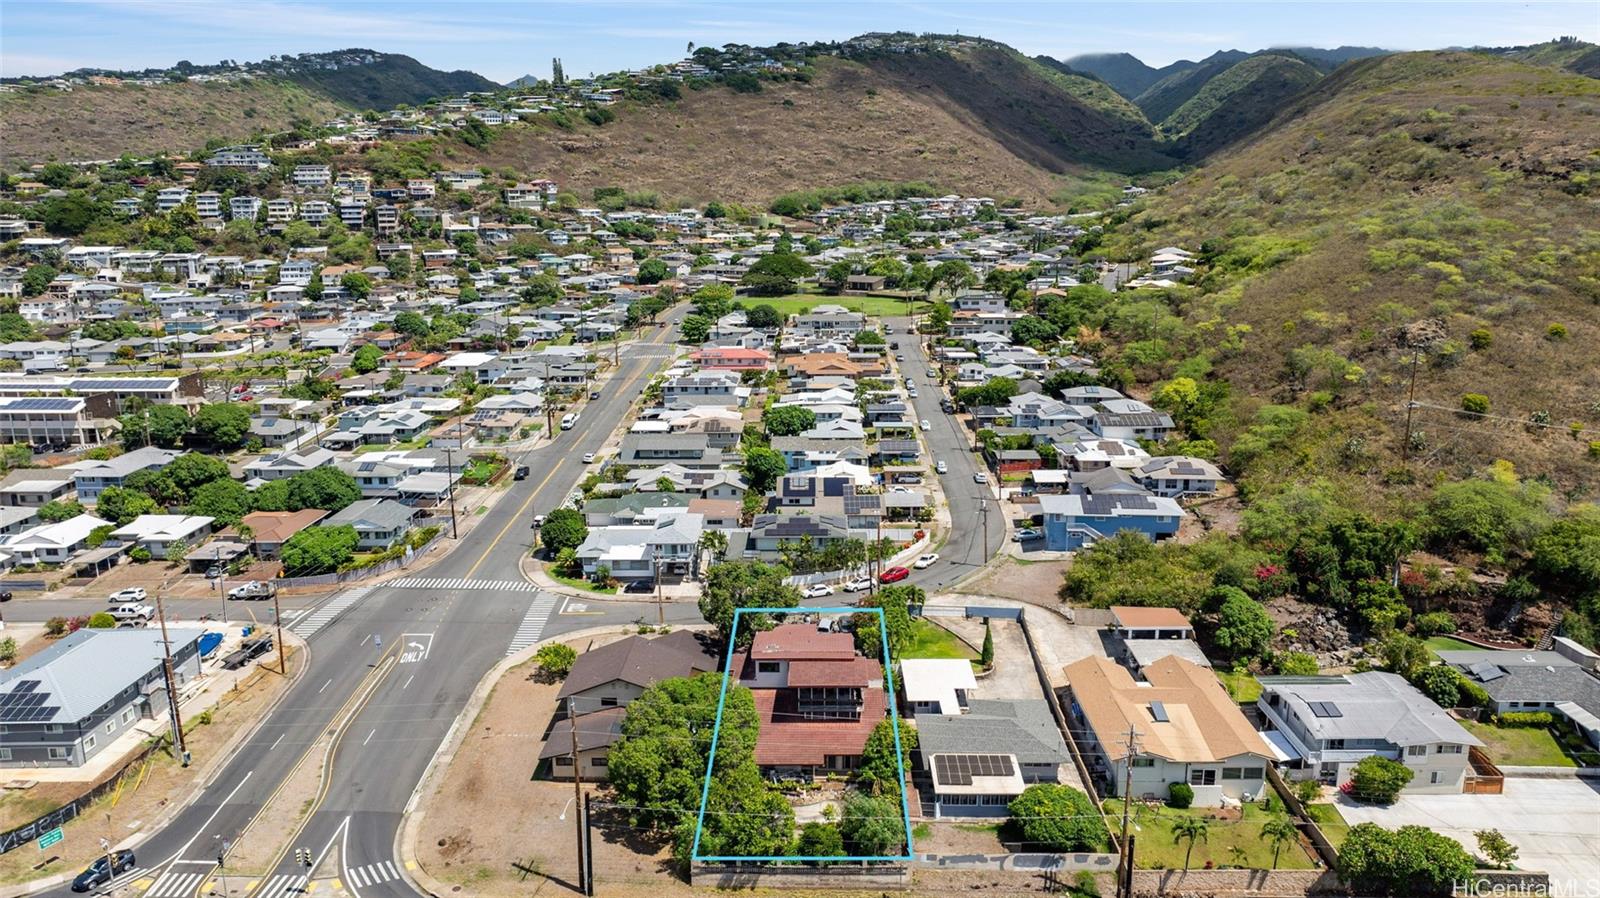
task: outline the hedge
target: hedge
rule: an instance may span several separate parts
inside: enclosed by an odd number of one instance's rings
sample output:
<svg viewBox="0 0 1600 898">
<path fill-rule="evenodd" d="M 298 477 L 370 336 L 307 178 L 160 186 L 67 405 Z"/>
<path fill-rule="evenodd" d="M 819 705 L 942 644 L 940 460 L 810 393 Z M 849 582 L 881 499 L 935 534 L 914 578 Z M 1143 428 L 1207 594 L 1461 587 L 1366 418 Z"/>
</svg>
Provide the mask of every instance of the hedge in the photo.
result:
<svg viewBox="0 0 1600 898">
<path fill-rule="evenodd" d="M 1495 719 L 1498 726 L 1509 728 L 1547 728 L 1553 726 L 1554 718 L 1550 712 L 1509 712 L 1498 714 Z"/>
</svg>

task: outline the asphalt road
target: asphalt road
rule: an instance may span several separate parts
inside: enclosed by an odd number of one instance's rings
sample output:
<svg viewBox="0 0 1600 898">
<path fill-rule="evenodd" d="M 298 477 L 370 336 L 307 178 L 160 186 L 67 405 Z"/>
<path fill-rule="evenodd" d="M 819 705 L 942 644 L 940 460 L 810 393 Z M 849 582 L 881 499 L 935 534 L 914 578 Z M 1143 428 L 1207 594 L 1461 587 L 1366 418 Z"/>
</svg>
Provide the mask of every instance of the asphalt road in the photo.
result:
<svg viewBox="0 0 1600 898">
<path fill-rule="evenodd" d="M 921 434 L 928 448 L 930 475 L 938 477 L 946 495 L 952 524 L 950 535 L 938 552 L 940 559 L 927 569 L 913 571 L 908 580 L 930 592 L 948 585 L 980 568 L 1001 548 L 1006 537 L 1005 519 L 992 484 L 976 484 L 973 476 L 983 469 L 977 455 L 970 451 L 972 437 L 953 415 L 942 412 L 940 402 L 944 395 L 936 377 L 927 377 L 930 366 L 920 338 L 910 333 L 911 319 L 903 318 L 888 321 L 895 331 L 887 339 L 900 345 L 896 352 L 904 355 L 906 361 L 899 363 L 902 386 L 907 377 L 917 386 L 918 398 L 910 400 L 918 422 L 928 419 L 931 429 Z M 943 475 L 933 474 L 933 464 L 944 460 L 949 472 Z M 984 532 L 988 533 L 986 547 Z"/>
<path fill-rule="evenodd" d="M 316 860 L 310 869 L 295 863 L 292 851 L 249 888 L 251 898 L 288 898 L 311 876 L 336 876 L 359 898 L 415 895 L 401 875 L 395 848 L 400 818 L 436 751 L 483 674 L 510 652 L 560 632 L 657 616 L 653 602 L 597 602 L 580 609 L 561 596 L 538 591 L 520 577 L 517 563 L 532 543 L 531 516 L 558 507 L 583 474 L 582 454 L 599 450 L 649 380 L 669 360 L 671 328 L 623 350 L 619 368 L 599 387 L 600 399 L 585 402 L 577 426 L 518 460 L 532 469 L 529 478 L 513 485 L 446 556 L 418 574 L 373 588 L 348 588 L 297 614 L 284 614 L 293 629 L 310 640 L 310 666 L 270 715 L 205 787 L 201 797 L 138 848 L 139 871 L 120 880 L 119 892 L 157 898 L 196 896 L 221 873 L 215 864 L 223 843 L 252 838 L 282 840 L 285 834 L 245 831 L 305 753 L 314 749 L 313 764 L 324 754 L 315 745 L 325 732 L 337 739 L 325 785 L 290 848 L 309 848 Z M 694 605 L 667 606 L 670 621 L 700 620 Z M 56 602 L 14 604 L 54 615 Z"/>
</svg>

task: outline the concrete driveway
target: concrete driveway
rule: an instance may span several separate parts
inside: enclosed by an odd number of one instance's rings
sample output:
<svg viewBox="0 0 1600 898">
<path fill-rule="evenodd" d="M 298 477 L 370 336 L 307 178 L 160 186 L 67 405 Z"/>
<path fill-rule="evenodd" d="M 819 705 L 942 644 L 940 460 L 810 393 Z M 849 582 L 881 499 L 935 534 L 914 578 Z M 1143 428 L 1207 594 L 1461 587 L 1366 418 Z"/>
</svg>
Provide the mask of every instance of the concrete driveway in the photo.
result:
<svg viewBox="0 0 1600 898">
<path fill-rule="evenodd" d="M 1470 853 L 1477 854 L 1475 830 L 1496 828 L 1520 850 L 1517 867 L 1549 873 L 1552 895 L 1600 897 L 1600 783 L 1574 778 L 1544 779 L 1506 778 L 1502 795 L 1404 795 L 1391 806 L 1356 805 L 1341 795 L 1337 807 L 1348 823 L 1372 822 L 1393 830 L 1405 825 L 1421 825 L 1460 841 Z"/>
</svg>

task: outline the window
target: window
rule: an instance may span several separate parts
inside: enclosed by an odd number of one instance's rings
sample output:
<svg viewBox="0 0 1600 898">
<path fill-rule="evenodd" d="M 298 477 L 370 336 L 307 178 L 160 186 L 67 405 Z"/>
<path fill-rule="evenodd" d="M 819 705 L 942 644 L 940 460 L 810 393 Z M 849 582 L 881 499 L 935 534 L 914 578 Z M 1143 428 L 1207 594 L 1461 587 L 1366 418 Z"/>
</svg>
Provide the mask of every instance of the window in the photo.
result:
<svg viewBox="0 0 1600 898">
<path fill-rule="evenodd" d="M 1458 754 L 1462 753 L 1462 746 L 1458 744 L 1442 744 L 1437 747 L 1437 754 Z"/>
<path fill-rule="evenodd" d="M 104 727 L 104 731 L 108 734 L 114 732 L 117 723 L 113 720 L 108 720 Z"/>
<path fill-rule="evenodd" d="M 64 728 L 62 724 L 47 724 L 44 731 L 48 734 L 59 734 L 64 732 Z"/>
<path fill-rule="evenodd" d="M 1155 759 L 1151 758 L 1136 758 L 1131 761 L 1131 766 L 1135 768 L 1153 768 L 1155 765 Z"/>
<path fill-rule="evenodd" d="M 757 672 L 764 674 L 775 674 L 780 672 L 781 668 L 781 663 L 776 661 L 757 661 Z"/>
<path fill-rule="evenodd" d="M 85 736 L 83 742 L 85 751 L 93 749 L 96 744 L 96 737 L 92 734 Z"/>
<path fill-rule="evenodd" d="M 9 748 L 0 748 L 0 761 L 8 761 L 12 760 L 12 750 Z"/>
<path fill-rule="evenodd" d="M 617 697 L 608 696 L 600 698 L 600 707 L 616 707 L 618 703 Z"/>
<path fill-rule="evenodd" d="M 600 756 L 591 760 L 591 766 L 596 767 L 603 768 L 607 766 L 607 760 L 606 756 Z"/>
<path fill-rule="evenodd" d="M 1217 771 L 1214 769 L 1196 769 L 1191 771 L 1189 779 L 1190 785 L 1197 786 L 1208 786 L 1215 785 L 1217 780 Z"/>
<path fill-rule="evenodd" d="M 553 759 L 555 767 L 569 767 L 573 766 L 573 759 L 569 756 L 559 756 Z"/>
<path fill-rule="evenodd" d="M 1432 771 L 1430 774 L 1430 784 L 1437 784 L 1441 782 L 1441 773 L 1438 771 Z"/>
<path fill-rule="evenodd" d="M 1009 804 L 1010 796 L 998 795 L 985 795 L 980 797 L 980 804 L 988 806 L 1001 806 Z"/>
<path fill-rule="evenodd" d="M 48 755 L 51 760 L 66 760 L 69 756 L 69 750 L 65 747 L 53 746 L 48 749 Z"/>
<path fill-rule="evenodd" d="M 940 797 L 941 803 L 947 805 L 976 805 L 978 796 L 974 795 L 951 795 Z"/>
<path fill-rule="evenodd" d="M 1242 780 L 1242 768 L 1238 767 L 1224 767 L 1222 770 L 1222 779 L 1226 781 L 1229 780 Z"/>
<path fill-rule="evenodd" d="M 1341 750 L 1345 748 L 1345 740 L 1341 738 L 1326 740 L 1325 748 L 1332 750 Z"/>
<path fill-rule="evenodd" d="M 1243 769 L 1243 780 L 1261 780 L 1264 775 L 1264 768 L 1260 767 L 1247 767 Z"/>
<path fill-rule="evenodd" d="M 122 712 L 121 721 L 124 725 L 128 723 L 134 718 L 135 713 L 132 708 L 127 708 Z"/>
<path fill-rule="evenodd" d="M 1424 745 L 1415 745 L 1411 746 L 1408 746 L 1406 752 L 1408 756 L 1422 756 L 1427 754 L 1427 747 Z"/>
</svg>

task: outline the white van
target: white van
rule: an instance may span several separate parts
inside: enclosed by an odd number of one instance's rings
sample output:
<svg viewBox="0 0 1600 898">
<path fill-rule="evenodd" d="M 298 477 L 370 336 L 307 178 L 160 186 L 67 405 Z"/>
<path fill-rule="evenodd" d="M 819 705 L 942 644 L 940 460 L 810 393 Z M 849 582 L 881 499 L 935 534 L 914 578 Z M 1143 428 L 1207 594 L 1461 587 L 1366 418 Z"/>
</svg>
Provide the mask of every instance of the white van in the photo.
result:
<svg viewBox="0 0 1600 898">
<path fill-rule="evenodd" d="M 562 419 L 559 427 L 563 430 L 570 430 L 575 424 L 578 419 L 578 413 L 567 413 Z"/>
</svg>

